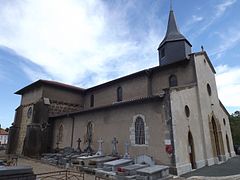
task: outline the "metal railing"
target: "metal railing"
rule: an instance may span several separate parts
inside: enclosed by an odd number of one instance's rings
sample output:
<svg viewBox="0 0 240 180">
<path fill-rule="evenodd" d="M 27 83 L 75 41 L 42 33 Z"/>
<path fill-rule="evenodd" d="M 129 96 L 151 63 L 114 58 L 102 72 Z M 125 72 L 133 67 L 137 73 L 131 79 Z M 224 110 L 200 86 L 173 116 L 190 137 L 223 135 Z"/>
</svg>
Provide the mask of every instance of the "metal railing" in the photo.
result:
<svg viewBox="0 0 240 180">
<path fill-rule="evenodd" d="M 70 170 L 65 170 L 61 171 L 47 172 L 46 173 L 36 174 L 37 180 L 57 180 L 55 179 L 60 180 L 84 180 L 84 172 L 78 172 Z"/>
</svg>

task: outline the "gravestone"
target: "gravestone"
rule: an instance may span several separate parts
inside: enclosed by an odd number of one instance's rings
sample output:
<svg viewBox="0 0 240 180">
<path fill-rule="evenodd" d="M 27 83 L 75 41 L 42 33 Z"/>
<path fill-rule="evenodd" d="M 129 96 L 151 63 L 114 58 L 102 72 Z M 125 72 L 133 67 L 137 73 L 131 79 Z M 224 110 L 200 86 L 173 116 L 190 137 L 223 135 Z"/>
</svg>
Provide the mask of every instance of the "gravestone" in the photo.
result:
<svg viewBox="0 0 240 180">
<path fill-rule="evenodd" d="M 123 159 L 130 159 L 129 150 L 129 145 L 130 145 L 127 141 L 125 144 L 125 153 L 123 157 Z"/>
<path fill-rule="evenodd" d="M 141 156 L 137 156 L 134 161 L 135 161 L 136 164 L 149 164 L 147 165 L 151 166 L 155 165 L 155 162 L 152 157 L 151 157 L 147 155 L 139 155 Z"/>
<path fill-rule="evenodd" d="M 101 137 L 98 141 L 99 145 L 98 151 L 97 151 L 96 155 L 103 156 L 104 155 L 103 150 L 103 144 L 104 142 Z"/>
<path fill-rule="evenodd" d="M 86 133 L 87 141 L 87 146 L 84 150 L 84 152 L 89 154 L 90 155 L 94 154 L 93 153 L 93 149 L 91 148 L 92 140 L 92 129 L 93 131 L 92 127 L 92 123 L 90 121 L 87 125 L 87 135 Z"/>
<path fill-rule="evenodd" d="M 115 136 L 112 141 L 112 155 L 114 156 L 118 156 L 117 148 L 117 144 L 118 142 Z"/>
<path fill-rule="evenodd" d="M 75 150 L 79 153 L 82 153 L 82 151 L 80 147 L 81 140 L 82 139 L 78 138 L 77 143 L 78 143 L 77 150 Z"/>
</svg>

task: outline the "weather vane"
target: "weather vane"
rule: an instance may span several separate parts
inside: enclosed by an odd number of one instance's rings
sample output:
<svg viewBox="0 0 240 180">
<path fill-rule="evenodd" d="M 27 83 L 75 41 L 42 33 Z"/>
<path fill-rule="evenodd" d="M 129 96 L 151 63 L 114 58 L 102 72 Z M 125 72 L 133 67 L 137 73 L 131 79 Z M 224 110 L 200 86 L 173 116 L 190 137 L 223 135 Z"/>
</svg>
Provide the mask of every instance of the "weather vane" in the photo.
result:
<svg viewBox="0 0 240 180">
<path fill-rule="evenodd" d="M 172 4 L 172 0 L 170 0 L 170 8 L 171 12 L 173 9 Z"/>
</svg>

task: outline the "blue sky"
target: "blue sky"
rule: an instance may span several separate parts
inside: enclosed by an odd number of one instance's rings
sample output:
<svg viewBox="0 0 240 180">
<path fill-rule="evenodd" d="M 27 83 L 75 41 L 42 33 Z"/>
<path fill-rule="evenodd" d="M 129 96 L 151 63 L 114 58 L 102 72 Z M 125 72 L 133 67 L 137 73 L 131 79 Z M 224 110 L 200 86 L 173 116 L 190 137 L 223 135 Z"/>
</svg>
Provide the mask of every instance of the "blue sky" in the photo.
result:
<svg viewBox="0 0 240 180">
<path fill-rule="evenodd" d="M 14 94 L 17 90 L 39 79 L 45 79 L 58 81 L 86 88 L 127 74 L 158 65 L 158 59 L 157 48 L 165 34 L 169 10 L 169 0 L 88 0 L 84 1 L 74 0 L 0 0 L 0 81 L 1 87 L 0 100 L 0 124 L 4 127 L 9 127 L 13 121 L 15 110 L 20 103 L 20 97 Z M 194 53 L 200 50 L 202 44 L 209 56 L 217 72 L 216 76 L 220 99 L 231 113 L 240 109 L 240 66 L 239 62 L 240 56 L 240 12 L 240 2 L 236 0 L 211 0 L 197 1 L 187 0 L 181 1 L 173 0 L 173 7 L 179 29 L 192 44 Z"/>
</svg>

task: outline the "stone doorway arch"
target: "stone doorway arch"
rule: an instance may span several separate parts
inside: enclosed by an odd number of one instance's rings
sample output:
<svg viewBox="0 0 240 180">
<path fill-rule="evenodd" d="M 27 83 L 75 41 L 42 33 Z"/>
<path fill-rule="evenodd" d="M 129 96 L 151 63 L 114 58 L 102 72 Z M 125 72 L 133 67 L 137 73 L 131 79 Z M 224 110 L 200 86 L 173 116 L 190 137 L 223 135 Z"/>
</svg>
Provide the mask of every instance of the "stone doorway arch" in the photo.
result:
<svg viewBox="0 0 240 180">
<path fill-rule="evenodd" d="M 196 169 L 197 168 L 196 166 L 195 155 L 194 142 L 193 137 L 191 131 L 189 131 L 188 134 L 188 149 L 189 157 L 192 168 L 192 169 Z"/>
<path fill-rule="evenodd" d="M 226 133 L 226 138 L 227 148 L 229 155 L 230 158 L 231 156 L 231 154 L 229 140 L 228 135 Z"/>
<path fill-rule="evenodd" d="M 223 159 L 224 152 L 223 139 L 222 134 L 221 127 L 219 122 L 214 115 L 212 115 L 209 123 L 210 131 L 211 141 L 213 152 L 213 156 L 218 158 L 218 161 L 222 161 Z"/>
</svg>

